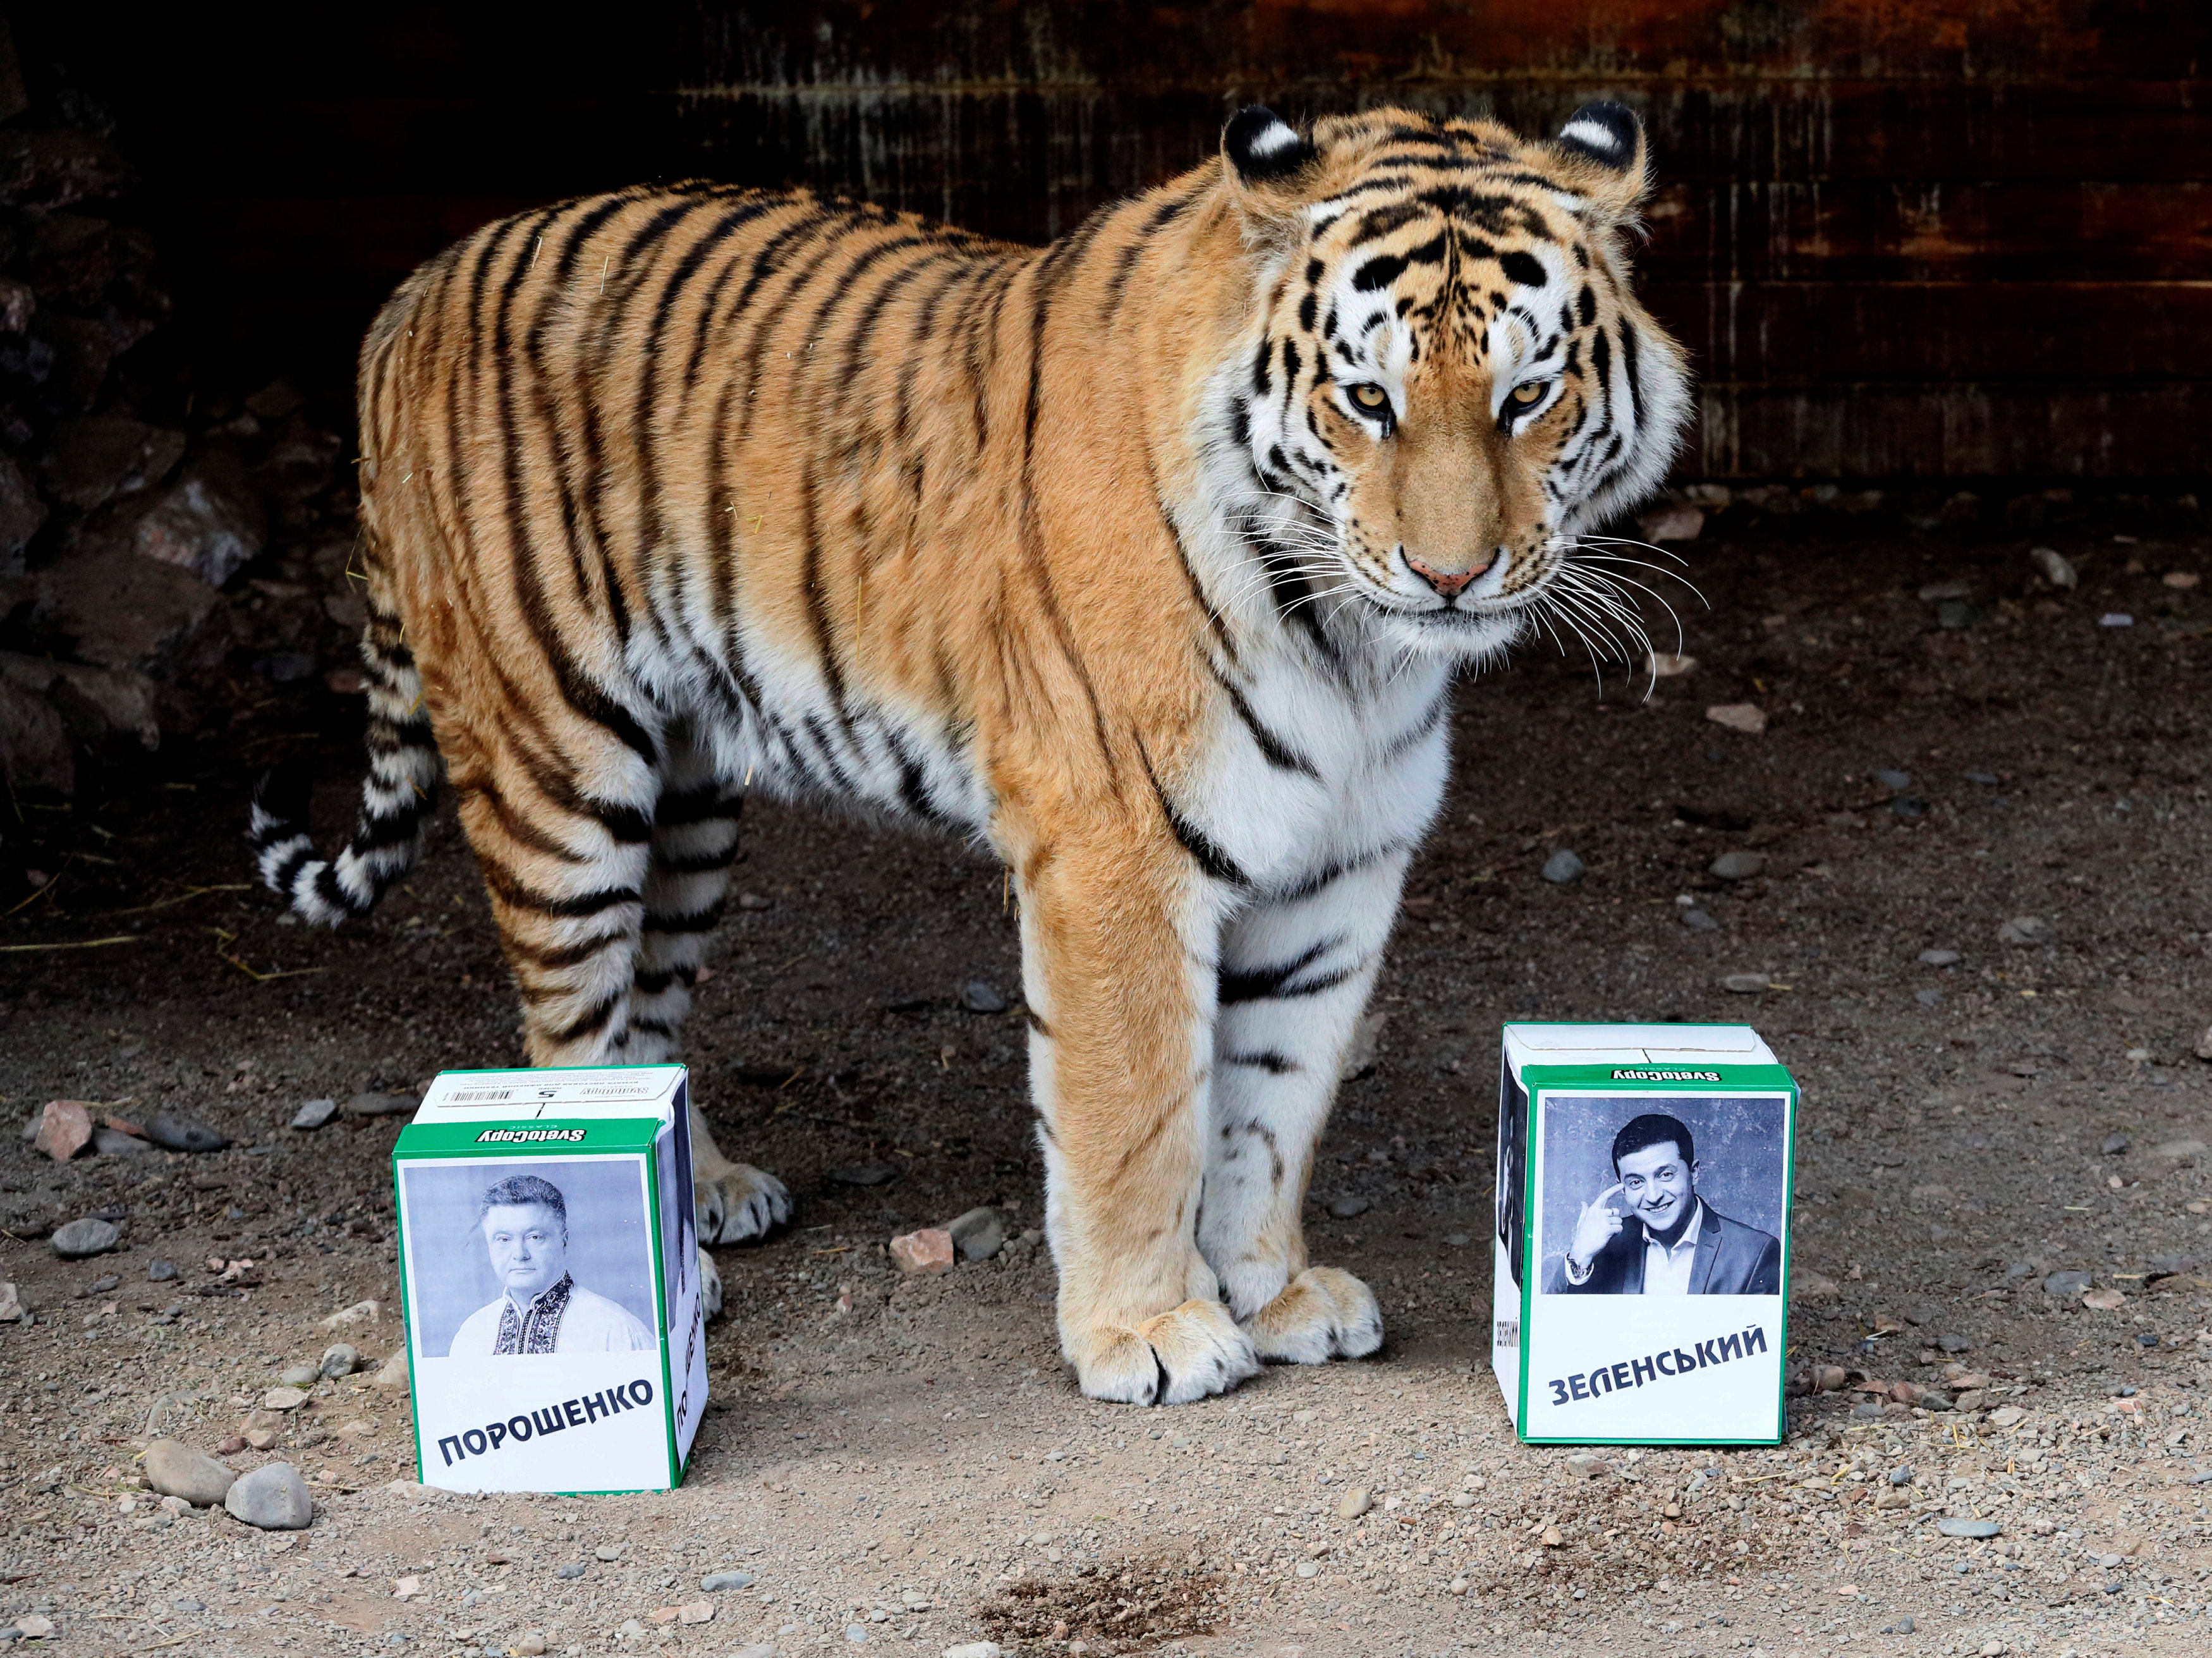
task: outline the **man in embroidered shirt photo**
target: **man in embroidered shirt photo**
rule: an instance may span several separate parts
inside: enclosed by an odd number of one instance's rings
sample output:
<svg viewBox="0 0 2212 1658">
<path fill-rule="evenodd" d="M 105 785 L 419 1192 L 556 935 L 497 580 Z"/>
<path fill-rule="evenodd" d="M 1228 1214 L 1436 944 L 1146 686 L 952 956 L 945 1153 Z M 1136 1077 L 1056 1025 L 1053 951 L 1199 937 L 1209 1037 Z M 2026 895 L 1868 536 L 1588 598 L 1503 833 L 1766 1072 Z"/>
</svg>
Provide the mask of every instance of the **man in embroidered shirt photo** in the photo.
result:
<svg viewBox="0 0 2212 1658">
<path fill-rule="evenodd" d="M 1566 1252 L 1548 1287 L 1551 1293 L 1622 1295 L 1644 1294 L 1777 1295 L 1780 1293 L 1780 1245 L 1776 1236 L 1722 1215 L 1695 1191 L 1698 1165 L 1689 1127 L 1672 1115 L 1649 1114 L 1632 1118 L 1615 1136 L 1610 1151 L 1616 1182 L 1582 1208 Z"/>
<path fill-rule="evenodd" d="M 505 1286 L 501 1298 L 467 1317 L 456 1334 L 448 1352 L 454 1357 L 650 1350 L 655 1344 L 654 1333 L 622 1305 L 576 1284 L 568 1272 L 568 1234 L 566 1199 L 559 1188 L 541 1177 L 521 1174 L 499 1181 L 485 1190 L 478 1202 L 479 1224 L 495 1273 Z"/>
</svg>

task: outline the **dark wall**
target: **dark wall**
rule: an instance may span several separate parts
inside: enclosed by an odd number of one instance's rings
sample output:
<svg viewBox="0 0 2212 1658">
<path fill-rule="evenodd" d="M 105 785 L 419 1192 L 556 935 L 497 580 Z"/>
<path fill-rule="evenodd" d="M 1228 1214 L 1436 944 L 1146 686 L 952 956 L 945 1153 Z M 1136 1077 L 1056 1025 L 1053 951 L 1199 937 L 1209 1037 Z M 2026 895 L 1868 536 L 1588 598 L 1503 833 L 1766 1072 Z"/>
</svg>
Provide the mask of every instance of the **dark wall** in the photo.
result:
<svg viewBox="0 0 2212 1658">
<path fill-rule="evenodd" d="M 417 260 L 478 222 L 528 203 L 635 179 L 704 173 L 752 183 L 807 182 L 1027 239 L 1060 234 L 1098 203 L 1206 155 L 1227 111 L 1258 98 L 1293 116 L 1390 100 L 1550 131 L 1583 97 L 1622 97 L 1652 123 L 1662 180 L 1642 266 L 1654 308 L 1690 343 L 1705 385 L 1692 476 L 2192 476 L 2212 471 L 2212 125 L 2203 58 L 2212 10 L 2191 0 L 1202 0 L 1180 6 L 971 0 L 949 4 L 732 4 L 657 0 L 569 17 L 480 5 L 147 10 L 84 0 L 15 15 L 26 59 L 56 60 L 115 113 L 177 270 L 180 316 L 238 364 L 240 382 L 276 367 L 336 371 L 380 295 Z"/>
</svg>

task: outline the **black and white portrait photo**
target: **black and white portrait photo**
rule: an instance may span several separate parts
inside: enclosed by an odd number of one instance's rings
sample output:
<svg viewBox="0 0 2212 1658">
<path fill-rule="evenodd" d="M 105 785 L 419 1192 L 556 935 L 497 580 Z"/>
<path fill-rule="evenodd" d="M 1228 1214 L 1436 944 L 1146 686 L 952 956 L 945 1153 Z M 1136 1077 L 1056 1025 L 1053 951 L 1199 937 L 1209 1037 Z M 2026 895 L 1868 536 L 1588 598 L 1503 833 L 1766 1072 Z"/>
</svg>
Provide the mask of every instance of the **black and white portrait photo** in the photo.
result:
<svg viewBox="0 0 2212 1658">
<path fill-rule="evenodd" d="M 1780 1295 L 1782 1234 L 1786 1210 L 1787 1102 L 1777 1096 L 1665 1097 L 1645 1103 L 1632 1097 L 1568 1097 L 1546 1100 L 1542 1190 L 1543 1291 L 1549 1295 Z"/>
<path fill-rule="evenodd" d="M 477 1163 L 421 1163 L 402 1171 L 410 1280 L 423 1353 L 458 1358 L 646 1351 L 657 1347 L 652 1249 L 641 1159 L 509 1159 Z"/>
</svg>

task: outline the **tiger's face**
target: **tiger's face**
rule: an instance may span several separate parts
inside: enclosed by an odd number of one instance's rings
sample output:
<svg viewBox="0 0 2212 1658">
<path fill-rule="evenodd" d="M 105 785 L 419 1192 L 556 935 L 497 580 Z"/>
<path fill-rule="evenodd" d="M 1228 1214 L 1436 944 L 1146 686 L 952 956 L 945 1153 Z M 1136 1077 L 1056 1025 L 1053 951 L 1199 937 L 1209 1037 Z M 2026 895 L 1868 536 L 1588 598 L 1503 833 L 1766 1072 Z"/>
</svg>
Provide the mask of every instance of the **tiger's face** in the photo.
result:
<svg viewBox="0 0 2212 1658">
<path fill-rule="evenodd" d="M 1576 534 L 1650 489 L 1665 473 L 1687 407 L 1680 351 L 1634 300 L 1620 243 L 1646 189 L 1642 126 L 1618 105 L 1579 110 L 1557 141 L 1528 143 L 1491 122 L 1440 122 L 1394 110 L 1323 121 L 1307 140 L 1264 111 L 1246 111 L 1231 124 L 1224 149 L 1249 224 L 1270 254 L 1259 328 L 1230 416 L 1257 493 L 1249 522 L 1296 562 L 1309 585 L 1364 610 L 1372 630 L 1391 644 L 1458 656 L 1492 654 L 1519 636 L 1576 550 Z"/>
</svg>

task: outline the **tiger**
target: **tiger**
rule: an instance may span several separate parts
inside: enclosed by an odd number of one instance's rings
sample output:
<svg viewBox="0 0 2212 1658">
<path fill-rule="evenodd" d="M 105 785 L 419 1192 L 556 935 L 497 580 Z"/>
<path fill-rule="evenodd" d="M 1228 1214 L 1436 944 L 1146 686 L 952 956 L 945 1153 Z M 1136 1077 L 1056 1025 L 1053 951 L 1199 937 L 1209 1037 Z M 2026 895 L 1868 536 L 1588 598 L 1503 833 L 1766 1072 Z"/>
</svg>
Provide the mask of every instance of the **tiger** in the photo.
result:
<svg viewBox="0 0 2212 1658">
<path fill-rule="evenodd" d="M 406 279 L 365 337 L 358 377 L 368 773 L 352 839 L 331 859 L 317 855 L 296 785 L 264 786 L 251 824 L 261 878 L 309 923 L 363 914 L 416 859 L 442 774 L 482 872 L 533 1066 L 670 1061 L 726 892 L 748 793 L 819 802 L 992 847 L 1016 895 L 1032 1099 L 1062 1357 L 1085 1396 L 1176 1405 L 1231 1389 L 1262 1366 L 1370 1356 L 1384 1339 L 1377 1297 L 1351 1272 L 1310 1261 L 1300 1215 L 1343 1060 L 1374 986 L 1407 869 L 1443 799 L 1454 677 L 1498 660 L 1555 604 L 1571 624 L 1584 534 L 1650 494 L 1670 467 L 1690 395 L 1684 354 L 1632 295 L 1627 249 L 1650 184 L 1645 129 L 1625 106 L 1589 102 L 1547 140 L 1492 122 L 1380 107 L 1293 125 L 1261 106 L 1237 112 L 1207 161 L 1033 248 L 811 191 L 687 182 L 568 200 L 480 228 Z M 754 1240 L 791 1212 L 781 1182 L 725 1155 L 695 1106 L 696 1212 L 702 1245 Z"/>
</svg>

